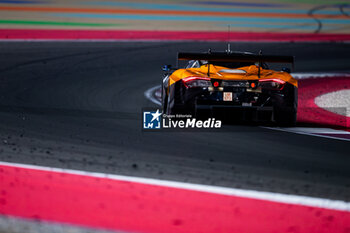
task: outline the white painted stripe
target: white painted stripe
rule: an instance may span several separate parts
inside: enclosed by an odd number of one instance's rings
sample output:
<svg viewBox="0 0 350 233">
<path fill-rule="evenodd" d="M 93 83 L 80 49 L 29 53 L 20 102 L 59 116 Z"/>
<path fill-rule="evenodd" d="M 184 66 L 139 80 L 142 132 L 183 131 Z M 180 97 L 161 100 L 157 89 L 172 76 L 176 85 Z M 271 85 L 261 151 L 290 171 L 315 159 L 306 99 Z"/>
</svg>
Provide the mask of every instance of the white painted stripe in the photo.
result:
<svg viewBox="0 0 350 233">
<path fill-rule="evenodd" d="M 330 72 L 326 73 L 322 72 L 304 73 L 291 73 L 292 76 L 296 79 L 301 79 L 318 78 L 327 78 L 344 77 L 350 77 L 350 71 L 348 72 Z"/>
<path fill-rule="evenodd" d="M 318 107 L 330 112 L 347 117 L 350 117 L 350 89 L 342 89 L 344 90 L 339 90 L 330 92 L 317 96 L 314 100 L 314 102 Z"/>
<path fill-rule="evenodd" d="M 324 130 L 320 130 L 320 128 L 313 128 L 293 127 L 289 128 L 269 127 L 262 127 L 261 125 L 261 128 L 271 129 L 272 130 L 282 131 L 286 132 L 299 134 L 303 135 L 320 137 L 324 138 L 340 140 L 345 141 L 350 141 L 350 139 L 334 136 L 324 135 L 321 134 L 342 134 L 347 135 L 345 134 L 350 134 L 349 132 L 341 130 L 336 130 L 325 128 L 322 129 Z"/>
<path fill-rule="evenodd" d="M 154 185 L 166 187 L 183 189 L 225 195 L 256 199 L 281 203 L 307 206 L 337 210 L 350 212 L 350 203 L 345 201 L 311 197 L 277 193 L 240 189 L 206 185 L 180 182 L 147 178 L 120 175 L 91 172 L 76 170 L 56 168 L 24 164 L 4 162 L 0 162 L 0 166 L 6 166 L 23 168 L 44 171 L 55 172 L 101 178 L 106 178 L 121 181 L 133 182 L 150 185 Z"/>
<path fill-rule="evenodd" d="M 154 93 L 156 90 L 161 88 L 161 86 L 159 85 L 154 87 L 153 87 L 149 89 L 144 92 L 145 97 L 154 103 L 161 106 L 161 101 L 159 99 L 155 98 Z"/>
<path fill-rule="evenodd" d="M 345 131 L 341 130 L 332 129 L 328 128 L 320 128 L 302 127 L 295 127 L 291 128 L 281 128 L 284 129 L 295 132 L 315 133 L 328 134 L 350 134 L 350 132 Z"/>
</svg>

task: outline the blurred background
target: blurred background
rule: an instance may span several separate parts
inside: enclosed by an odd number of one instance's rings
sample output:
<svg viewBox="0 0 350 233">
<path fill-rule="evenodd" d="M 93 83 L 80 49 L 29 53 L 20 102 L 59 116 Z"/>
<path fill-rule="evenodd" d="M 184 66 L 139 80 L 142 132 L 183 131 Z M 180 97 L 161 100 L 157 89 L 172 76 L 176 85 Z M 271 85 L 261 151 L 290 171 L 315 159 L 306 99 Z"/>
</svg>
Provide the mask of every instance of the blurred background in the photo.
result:
<svg viewBox="0 0 350 233">
<path fill-rule="evenodd" d="M 229 25 L 232 31 L 247 32 L 257 32 L 308 33 L 331 33 L 350 34 L 349 21 L 350 7 L 348 1 L 320 0 L 316 1 L 310 0 L 266 0 L 226 1 L 222 0 L 204 1 L 195 0 L 191 1 L 180 0 L 146 1 L 137 0 L 127 1 L 87 1 L 73 0 L 69 1 L 61 0 L 50 1 L 42 0 L 1 0 L 0 5 L 1 16 L 0 23 L 0 28 L 7 29 L 13 28 L 20 29 L 86 29 L 101 30 L 112 29 L 116 30 L 187 31 L 227 31 Z"/>
</svg>

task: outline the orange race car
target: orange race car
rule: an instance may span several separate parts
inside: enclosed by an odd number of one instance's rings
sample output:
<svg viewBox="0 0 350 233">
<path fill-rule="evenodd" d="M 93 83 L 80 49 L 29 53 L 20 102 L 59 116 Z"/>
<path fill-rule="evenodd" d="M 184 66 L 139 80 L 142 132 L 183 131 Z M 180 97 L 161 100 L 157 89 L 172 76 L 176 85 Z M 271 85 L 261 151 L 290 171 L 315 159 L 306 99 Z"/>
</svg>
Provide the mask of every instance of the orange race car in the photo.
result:
<svg viewBox="0 0 350 233">
<path fill-rule="evenodd" d="M 209 50 L 207 53 L 178 53 L 178 60 L 188 60 L 187 65 L 182 69 L 172 69 L 170 65 L 163 66 L 165 73 L 162 85 L 162 100 L 163 112 L 169 115 L 190 114 L 197 118 L 214 117 L 219 118 L 255 121 L 272 121 L 284 126 L 293 126 L 296 122 L 298 96 L 297 92 L 298 88 L 297 80 L 290 75 L 290 69 L 282 67 L 282 71 L 277 71 L 269 69 L 267 63 L 290 63 L 294 64 L 294 58 L 291 56 L 279 56 L 255 54 L 244 52 L 234 52 L 230 51 L 222 52 L 213 52 Z"/>
</svg>

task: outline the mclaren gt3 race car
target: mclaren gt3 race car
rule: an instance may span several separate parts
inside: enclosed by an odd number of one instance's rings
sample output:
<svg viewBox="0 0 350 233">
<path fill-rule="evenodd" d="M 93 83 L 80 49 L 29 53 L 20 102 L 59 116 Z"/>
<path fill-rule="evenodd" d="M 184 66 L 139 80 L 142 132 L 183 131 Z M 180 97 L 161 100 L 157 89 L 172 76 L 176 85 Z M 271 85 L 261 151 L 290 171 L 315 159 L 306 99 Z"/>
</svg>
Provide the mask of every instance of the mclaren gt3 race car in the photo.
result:
<svg viewBox="0 0 350 233">
<path fill-rule="evenodd" d="M 294 63 L 294 58 L 290 56 L 277 56 L 256 54 L 241 52 L 209 52 L 205 53 L 178 53 L 178 60 L 188 60 L 187 65 L 182 69 L 173 69 L 168 65 L 163 67 L 165 73 L 162 85 L 162 100 L 163 112 L 168 115 L 189 114 L 196 118 L 212 117 L 248 121 L 271 121 L 284 126 L 292 126 L 296 124 L 297 104 L 297 93 L 298 85 L 297 80 L 292 77 L 289 69 L 283 67 L 282 71 L 269 70 L 268 63 Z"/>
</svg>

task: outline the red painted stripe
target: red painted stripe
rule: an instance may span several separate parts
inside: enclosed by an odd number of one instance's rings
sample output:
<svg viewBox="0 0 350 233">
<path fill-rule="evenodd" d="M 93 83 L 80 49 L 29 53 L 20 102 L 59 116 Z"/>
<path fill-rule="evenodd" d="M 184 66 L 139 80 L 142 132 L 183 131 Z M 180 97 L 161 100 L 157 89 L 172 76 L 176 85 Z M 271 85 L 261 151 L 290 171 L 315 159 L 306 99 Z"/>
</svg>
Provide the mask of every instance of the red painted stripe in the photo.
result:
<svg viewBox="0 0 350 233">
<path fill-rule="evenodd" d="M 193 40 L 216 41 L 227 41 L 228 36 L 227 32 L 190 31 L 160 31 L 110 30 L 78 30 L 44 29 L 0 29 L 0 39 L 37 39 L 60 40 L 90 39 L 103 40 L 173 40 Z M 303 33 L 275 33 L 253 32 L 231 32 L 230 37 L 232 41 L 350 41 L 350 34 L 325 34 Z"/>
<path fill-rule="evenodd" d="M 264 233 L 291 232 L 308 233 L 312 232 L 325 233 L 342 233 L 350 231 L 350 213 L 348 212 L 295 205 L 224 195 L 130 182 L 56 172 L 52 172 L 1 165 L 0 170 L 0 214 L 35 219 L 68 223 L 100 228 L 138 232 L 196 232 L 207 233 L 228 232 L 251 233 L 255 232 Z"/>
<path fill-rule="evenodd" d="M 302 123 L 325 126 L 333 128 L 350 129 L 350 118 L 336 114 L 326 110 L 319 107 L 315 104 L 315 98 L 323 94 L 324 94 L 344 89 L 350 89 L 350 78 L 346 77 L 328 78 L 314 78 L 299 80 L 299 91 L 298 114 L 298 122 Z"/>
</svg>

